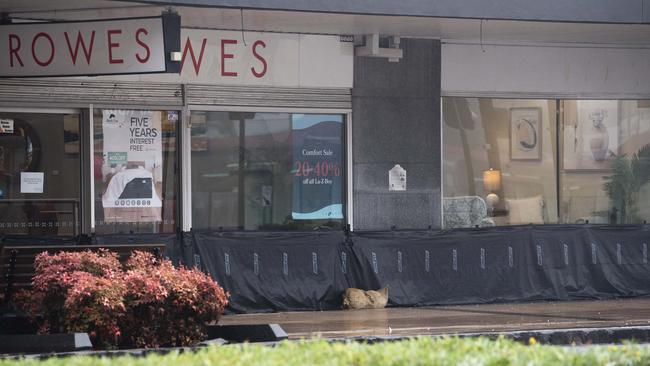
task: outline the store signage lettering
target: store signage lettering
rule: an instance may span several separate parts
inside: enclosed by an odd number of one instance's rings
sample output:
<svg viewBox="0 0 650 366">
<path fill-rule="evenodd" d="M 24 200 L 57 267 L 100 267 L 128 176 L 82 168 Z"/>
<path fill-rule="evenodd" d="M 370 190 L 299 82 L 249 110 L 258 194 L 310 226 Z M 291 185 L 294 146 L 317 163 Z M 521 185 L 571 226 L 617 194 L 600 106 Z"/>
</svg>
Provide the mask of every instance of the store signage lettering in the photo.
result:
<svg viewBox="0 0 650 366">
<path fill-rule="evenodd" d="M 10 67 L 26 67 L 23 58 L 27 58 L 28 62 L 32 61 L 42 67 L 46 67 L 50 65 L 54 59 L 56 52 L 56 47 L 52 37 L 48 32 L 40 32 L 29 39 L 25 39 L 21 38 L 20 34 L 12 33 L 8 34 L 9 48 L 8 46 Z M 95 45 L 96 30 L 92 30 L 89 35 L 83 35 L 81 31 L 77 31 L 76 37 L 64 31 L 63 33 L 72 64 L 76 65 L 80 55 L 80 48 L 82 48 L 86 63 L 89 65 Z M 119 48 L 121 43 L 116 40 L 122 35 L 122 30 L 118 29 L 108 29 L 106 32 L 106 46 L 108 49 L 108 63 L 113 64 L 123 64 L 125 59 L 114 57 L 113 50 Z M 146 28 L 138 28 L 133 36 L 138 46 L 142 48 L 142 55 L 137 51 L 134 55 L 137 62 L 145 64 L 150 58 L 151 49 L 149 45 L 145 42 L 144 37 L 149 33 Z M 31 45 L 28 53 L 27 47 L 22 46 L 26 43 Z M 41 52 L 41 57 L 37 51 L 40 46 Z M 75 39 L 71 42 L 71 38 Z"/>
<path fill-rule="evenodd" d="M 144 145 L 149 145 L 154 143 L 155 139 L 158 135 L 158 128 L 152 126 L 151 122 L 149 117 L 142 117 L 132 116 L 130 119 L 130 144 L 129 151 L 144 151 Z"/>
<path fill-rule="evenodd" d="M 37 76 L 90 75 L 166 72 L 166 57 L 162 17 L 80 22 L 12 24 L 0 26 L 0 50 L 0 77 Z"/>
<path fill-rule="evenodd" d="M 219 54 L 220 72 L 220 76 L 225 77 L 235 77 L 239 76 L 239 72 L 231 70 L 228 66 L 228 60 L 234 60 L 243 56 L 236 53 L 233 49 L 241 43 L 236 39 L 219 39 L 220 50 Z M 203 61 L 207 42 L 207 38 L 202 38 L 200 49 L 195 52 L 193 42 L 188 36 L 184 43 L 181 64 L 181 71 L 185 70 L 186 61 L 190 59 L 193 67 L 193 71 L 198 77 Z M 257 78 L 261 78 L 265 76 L 268 68 L 268 62 L 262 52 L 266 45 L 265 41 L 258 39 L 249 44 L 249 50 L 255 60 L 251 60 L 251 65 L 248 71 L 252 75 Z"/>
<path fill-rule="evenodd" d="M 207 29 L 180 29 L 180 22 L 170 27 L 169 15 L 161 17 L 55 23 L 33 23 L 0 25 L 0 77 L 33 77 L 115 75 L 110 80 L 133 80 L 131 76 L 121 78 L 120 74 L 139 74 L 139 80 L 157 82 L 244 85 L 267 85 L 289 87 L 352 87 L 353 43 L 341 42 L 338 36 L 253 32 L 226 31 Z M 179 53 L 180 60 L 171 62 L 170 55 L 172 51 Z M 170 28 L 177 38 L 170 41 Z"/>
<path fill-rule="evenodd" d="M 343 43 L 335 36 L 257 32 L 193 29 L 182 29 L 179 48 L 181 55 L 180 67 L 181 71 L 179 75 L 170 74 L 142 76 L 141 80 L 147 81 L 221 85 L 262 85 L 294 87 L 351 87 L 354 49 L 352 43 Z"/>
</svg>

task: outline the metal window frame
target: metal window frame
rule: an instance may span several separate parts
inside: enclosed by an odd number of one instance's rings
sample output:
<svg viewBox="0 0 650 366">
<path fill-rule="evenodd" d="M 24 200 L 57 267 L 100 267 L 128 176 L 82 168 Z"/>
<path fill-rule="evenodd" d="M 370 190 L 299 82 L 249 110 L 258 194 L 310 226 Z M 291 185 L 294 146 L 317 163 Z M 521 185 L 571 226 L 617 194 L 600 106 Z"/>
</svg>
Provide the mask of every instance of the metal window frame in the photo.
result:
<svg viewBox="0 0 650 366">
<path fill-rule="evenodd" d="M 345 179 L 344 192 L 345 207 L 344 224 L 350 225 L 351 230 L 353 227 L 353 214 L 352 157 L 352 109 L 306 108 L 262 107 L 242 106 L 187 105 L 182 109 L 188 112 L 183 114 L 183 126 L 181 135 L 182 143 L 184 147 L 181 166 L 182 167 L 181 174 L 184 188 L 182 193 L 183 199 L 182 209 L 184 217 L 182 231 L 190 231 L 192 228 L 192 212 L 191 145 L 191 124 L 190 117 L 192 111 L 211 112 L 245 112 L 268 113 L 336 114 L 345 116 L 344 124 L 343 143 L 345 144 L 344 153 L 345 155 L 343 160 L 346 165 L 344 170 L 346 175 Z"/>
</svg>

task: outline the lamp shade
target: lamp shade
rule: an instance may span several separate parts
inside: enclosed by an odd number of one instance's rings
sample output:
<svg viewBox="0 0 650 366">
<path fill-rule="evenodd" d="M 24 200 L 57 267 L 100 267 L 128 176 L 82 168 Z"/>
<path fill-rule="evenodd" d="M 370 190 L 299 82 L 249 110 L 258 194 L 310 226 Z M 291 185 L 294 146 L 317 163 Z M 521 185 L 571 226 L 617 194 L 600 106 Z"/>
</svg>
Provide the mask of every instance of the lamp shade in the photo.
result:
<svg viewBox="0 0 650 366">
<path fill-rule="evenodd" d="M 490 169 L 483 172 L 483 180 L 484 188 L 486 192 L 498 192 L 501 188 L 501 172 L 498 170 Z"/>
</svg>

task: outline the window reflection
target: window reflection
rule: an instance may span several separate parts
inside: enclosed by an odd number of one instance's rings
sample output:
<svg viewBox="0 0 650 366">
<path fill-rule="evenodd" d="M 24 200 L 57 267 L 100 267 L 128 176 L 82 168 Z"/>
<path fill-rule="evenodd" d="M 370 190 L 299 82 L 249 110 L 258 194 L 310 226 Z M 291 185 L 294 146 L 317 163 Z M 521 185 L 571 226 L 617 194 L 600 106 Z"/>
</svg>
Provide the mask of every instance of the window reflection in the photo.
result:
<svg viewBox="0 0 650 366">
<path fill-rule="evenodd" d="M 80 120 L 78 114 L 36 113 L 16 113 L 0 112 L 0 234 L 57 235 L 75 235 L 79 233 L 80 156 L 79 145 L 79 136 Z"/>
<path fill-rule="evenodd" d="M 444 226 L 448 228 L 559 222 L 571 224 L 635 224 L 647 222 L 650 217 L 650 100 L 565 100 L 558 103 L 553 100 L 498 99 L 478 98 L 443 98 L 444 137 L 443 148 Z M 556 131 L 555 115 L 560 115 L 562 130 Z M 560 144 L 560 166 L 556 165 L 557 140 Z M 559 188 L 556 184 L 559 171 Z M 556 205 L 558 194 L 560 205 Z"/>
<path fill-rule="evenodd" d="M 562 197 L 562 210 L 563 221 L 567 223 L 604 223 L 617 224 L 640 223 L 650 218 L 650 102 L 642 100 L 568 100 L 563 102 L 562 114 L 564 131 L 563 142 Z"/>
<path fill-rule="evenodd" d="M 556 223 L 557 217 L 555 100 L 543 100 L 469 98 L 452 97 L 443 99 L 443 158 L 444 228 Z"/>
<path fill-rule="evenodd" d="M 324 229 L 341 228 L 343 221 L 343 151 L 342 147 L 343 119 L 342 115 L 315 115 L 280 113 L 220 112 L 193 111 L 191 115 L 192 129 L 192 225 L 194 229 L 219 229 L 300 230 L 319 228 Z"/>
</svg>

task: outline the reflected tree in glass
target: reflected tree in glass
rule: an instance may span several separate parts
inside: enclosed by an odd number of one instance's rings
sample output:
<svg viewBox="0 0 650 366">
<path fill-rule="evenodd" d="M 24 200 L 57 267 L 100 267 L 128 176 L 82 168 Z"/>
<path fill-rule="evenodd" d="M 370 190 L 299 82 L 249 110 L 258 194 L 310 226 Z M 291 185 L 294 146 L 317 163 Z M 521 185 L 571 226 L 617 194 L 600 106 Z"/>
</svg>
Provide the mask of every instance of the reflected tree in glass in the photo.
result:
<svg viewBox="0 0 650 366">
<path fill-rule="evenodd" d="M 462 146 L 467 178 L 469 181 L 474 175 L 474 171 L 471 152 L 471 149 L 466 130 L 474 130 L 474 121 L 466 98 L 445 98 L 443 101 L 443 114 L 445 124 L 450 127 L 459 131 Z M 476 190 L 474 184 L 468 182 L 468 195 L 472 196 L 476 196 Z"/>
</svg>

